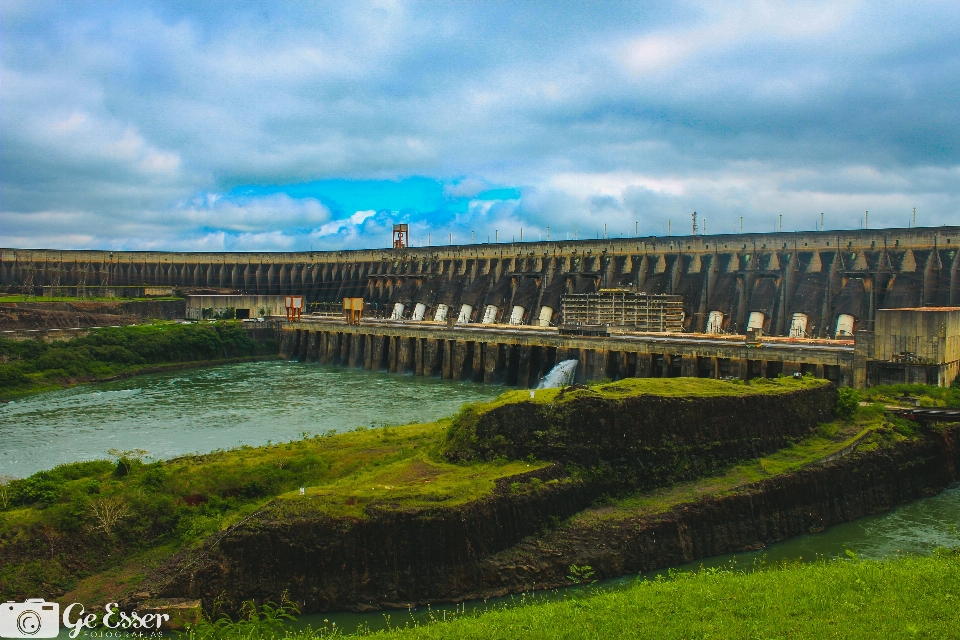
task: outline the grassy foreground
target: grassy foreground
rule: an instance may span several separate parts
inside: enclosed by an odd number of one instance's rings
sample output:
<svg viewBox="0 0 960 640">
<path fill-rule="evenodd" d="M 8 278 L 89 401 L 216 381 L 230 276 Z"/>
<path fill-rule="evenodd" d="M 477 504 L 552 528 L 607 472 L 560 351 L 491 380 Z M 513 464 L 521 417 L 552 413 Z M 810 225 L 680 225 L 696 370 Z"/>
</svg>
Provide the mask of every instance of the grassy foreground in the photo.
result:
<svg viewBox="0 0 960 640">
<path fill-rule="evenodd" d="M 943 550 L 930 557 L 905 557 L 889 561 L 862 561 L 855 558 L 805 564 L 797 562 L 766 567 L 749 573 L 709 569 L 694 573 L 673 573 L 669 578 L 638 581 L 626 589 L 592 594 L 575 593 L 561 601 L 531 604 L 374 633 L 358 630 L 355 634 L 373 638 L 422 639 L 652 638 L 770 639 L 789 638 L 960 638 L 960 550 Z M 241 623 L 203 624 L 192 631 L 191 638 L 299 638 L 304 640 L 355 635 L 332 627 L 292 632 L 283 627 L 283 617 L 262 610 Z"/>
<path fill-rule="evenodd" d="M 193 325 L 183 325 L 167 322 L 157 322 L 147 325 L 103 328 L 81 337 L 49 343 L 39 340 L 16 341 L 0 337 L 0 400 L 7 400 L 25 394 L 60 388 L 79 382 L 102 380 L 152 367 L 189 362 L 223 360 L 276 353 L 276 345 L 257 345 L 239 323 L 224 323 Z"/>
</svg>

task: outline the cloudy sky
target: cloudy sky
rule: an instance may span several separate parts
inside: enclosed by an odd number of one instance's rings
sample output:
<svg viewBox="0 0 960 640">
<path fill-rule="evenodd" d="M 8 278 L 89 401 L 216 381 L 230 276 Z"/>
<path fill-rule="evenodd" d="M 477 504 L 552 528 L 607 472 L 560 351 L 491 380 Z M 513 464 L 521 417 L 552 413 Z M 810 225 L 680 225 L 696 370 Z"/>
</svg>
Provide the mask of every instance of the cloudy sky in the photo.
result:
<svg viewBox="0 0 960 640">
<path fill-rule="evenodd" d="M 641 234 L 687 233 L 695 210 L 712 233 L 752 231 L 791 230 L 813 229 L 823 211 L 826 228 L 858 228 L 867 209 L 870 227 L 907 225 L 916 206 L 918 225 L 960 224 L 960 2 L 637 2 L 618 3 L 314 2 L 248 4 L 237 2 L 58 2 L 2 0 L 0 15 L 0 247 L 219 250 L 305 250 L 386 246 L 393 222 L 409 222 L 413 244 L 482 241 L 520 237 L 582 238 Z"/>
</svg>

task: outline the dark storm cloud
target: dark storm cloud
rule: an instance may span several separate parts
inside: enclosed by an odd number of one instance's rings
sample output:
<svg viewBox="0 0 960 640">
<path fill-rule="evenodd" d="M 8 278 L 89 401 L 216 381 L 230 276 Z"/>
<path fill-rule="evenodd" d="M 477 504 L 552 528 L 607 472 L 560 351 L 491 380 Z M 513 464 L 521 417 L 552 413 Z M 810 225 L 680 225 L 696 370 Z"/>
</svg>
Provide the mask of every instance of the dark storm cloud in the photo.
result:
<svg viewBox="0 0 960 640">
<path fill-rule="evenodd" d="M 380 245 L 391 219 L 408 219 L 420 235 L 510 233 L 565 233 L 582 228 L 654 233 L 696 210 L 707 217 L 708 230 L 733 231 L 743 216 L 746 229 L 767 230 L 780 213 L 787 228 L 810 228 L 821 210 L 838 226 L 855 226 L 862 209 L 871 209 L 871 224 L 904 224 L 914 205 L 926 224 L 955 223 L 960 202 L 960 8 L 954 3 L 713 3 L 423 4 L 398 2 L 253 5 L 233 3 L 45 3 L 9 1 L 3 4 L 0 74 L 0 243 L 12 245 L 285 249 Z M 329 210 L 324 192 L 302 194 L 294 185 L 336 179 L 385 180 L 413 186 L 410 176 L 423 176 L 450 200 L 423 211 L 371 202 L 349 211 Z M 237 187 L 261 196 L 236 197 Z"/>
</svg>

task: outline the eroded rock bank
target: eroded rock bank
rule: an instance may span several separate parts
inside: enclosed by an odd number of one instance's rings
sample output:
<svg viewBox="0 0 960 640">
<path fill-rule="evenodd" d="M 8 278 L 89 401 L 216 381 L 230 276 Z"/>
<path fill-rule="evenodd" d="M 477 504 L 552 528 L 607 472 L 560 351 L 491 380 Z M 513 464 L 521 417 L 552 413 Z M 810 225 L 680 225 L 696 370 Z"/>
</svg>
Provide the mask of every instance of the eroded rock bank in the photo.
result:
<svg viewBox="0 0 960 640">
<path fill-rule="evenodd" d="M 202 598 L 207 605 L 219 598 L 227 610 L 235 610 L 245 600 L 279 599 L 284 591 L 306 611 L 384 607 L 457 599 L 487 588 L 511 590 L 509 586 L 491 583 L 486 573 L 492 559 L 526 539 L 535 539 L 586 508 L 601 495 L 667 485 L 678 480 L 697 478 L 734 462 L 770 452 L 810 434 L 820 422 L 831 419 L 836 392 L 832 386 L 811 382 L 791 391 L 730 389 L 739 394 L 694 397 L 630 396 L 632 382 L 622 382 L 599 390 L 581 389 L 544 401 L 511 402 L 468 408 L 456 418 L 448 434 L 446 453 L 452 458 L 524 459 L 528 456 L 558 460 L 551 467 L 499 479 L 491 495 L 462 504 L 410 508 L 382 500 L 365 505 L 361 515 L 332 517 L 326 509 L 331 497 L 278 500 L 201 551 L 179 556 L 152 580 L 158 596 Z"/>
<path fill-rule="evenodd" d="M 960 463 L 960 425 L 927 432 L 916 438 L 750 484 L 728 495 L 708 496 L 650 515 L 636 516 L 611 508 L 590 509 L 576 516 L 599 492 L 597 485 L 571 482 L 560 464 L 499 482 L 495 496 L 456 508 L 404 512 L 391 510 L 388 504 L 369 506 L 367 518 L 339 519 L 294 516 L 280 508 L 245 523 L 197 558 L 184 556 L 153 578 L 160 596 L 200 598 L 209 607 L 217 598 L 226 610 L 235 610 L 243 600 L 277 600 L 284 592 L 307 612 L 344 609 L 365 610 L 497 596 L 513 592 L 567 585 L 570 564 L 591 565 L 597 578 L 607 578 L 679 564 L 714 555 L 746 550 L 890 509 L 895 505 L 936 493 L 957 480 Z M 524 491 L 524 484 L 544 482 L 541 491 Z"/>
<path fill-rule="evenodd" d="M 702 476 L 734 461 L 758 457 L 809 435 L 821 423 L 831 421 L 838 390 L 828 383 L 787 392 L 713 396 L 693 395 L 670 396 L 649 394 L 629 395 L 635 381 L 626 380 L 596 389 L 580 388 L 560 392 L 554 402 L 512 402 L 487 410 L 467 407 L 455 420 L 444 445 L 444 455 L 453 460 L 525 459 L 529 456 L 588 468 L 605 467 L 630 476 L 636 486 L 658 486 L 678 479 Z M 677 383 L 696 386 L 692 381 Z"/>
<path fill-rule="evenodd" d="M 540 538 L 530 538 L 512 548 L 485 559 L 478 568 L 478 588 L 461 596 L 465 599 L 495 596 L 513 592 L 569 585 L 569 565 L 591 565 L 598 580 L 682 564 L 715 555 L 757 549 L 788 538 L 886 511 L 897 505 L 935 494 L 960 479 L 960 424 L 924 432 L 920 438 L 864 453 L 856 453 L 825 464 L 814 464 L 798 471 L 750 484 L 729 495 L 703 497 L 657 514 L 637 516 L 599 507 L 574 520 Z"/>
</svg>

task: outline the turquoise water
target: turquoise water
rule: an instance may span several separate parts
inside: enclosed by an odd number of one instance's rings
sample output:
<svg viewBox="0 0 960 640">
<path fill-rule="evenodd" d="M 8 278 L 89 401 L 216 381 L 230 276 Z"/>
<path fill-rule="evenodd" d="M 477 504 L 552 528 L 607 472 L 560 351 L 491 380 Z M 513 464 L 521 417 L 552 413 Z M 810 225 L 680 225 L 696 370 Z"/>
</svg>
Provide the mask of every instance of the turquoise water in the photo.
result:
<svg viewBox="0 0 960 640">
<path fill-rule="evenodd" d="M 361 425 L 398 424 L 432 420 L 455 413 L 463 403 L 493 398 L 503 392 L 503 387 L 290 362 L 264 361 L 147 375 L 42 394 L 0 405 L 0 473 L 21 477 L 66 462 L 104 458 L 108 449 L 146 449 L 154 460 L 245 445 L 253 446 L 298 438 L 302 432 L 346 431 Z"/>
</svg>

